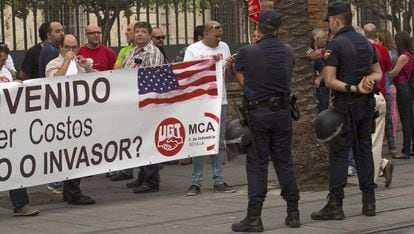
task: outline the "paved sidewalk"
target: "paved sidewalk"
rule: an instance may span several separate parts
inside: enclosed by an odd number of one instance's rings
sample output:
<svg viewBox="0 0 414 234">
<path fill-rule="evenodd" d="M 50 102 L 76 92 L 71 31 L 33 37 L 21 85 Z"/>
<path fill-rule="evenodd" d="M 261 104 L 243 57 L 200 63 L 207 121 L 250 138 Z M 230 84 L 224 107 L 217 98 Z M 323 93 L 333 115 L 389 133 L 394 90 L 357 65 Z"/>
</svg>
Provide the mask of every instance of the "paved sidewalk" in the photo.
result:
<svg viewBox="0 0 414 234">
<path fill-rule="evenodd" d="M 166 165 L 161 171 L 161 183 L 160 192 L 149 194 L 133 194 L 131 190 L 125 187 L 125 181 L 117 182 L 112 182 L 103 175 L 99 175 L 87 178 L 82 181 L 82 187 L 85 194 L 90 195 L 97 201 L 97 205 L 87 206 L 72 206 L 62 202 L 60 196 L 51 194 L 46 190 L 46 186 L 38 186 L 28 189 L 35 207 L 41 209 L 41 214 L 36 217 L 24 218 L 12 216 L 6 192 L 0 193 L 0 227 L 1 233 L 149 233 L 187 234 L 198 233 L 231 233 L 231 224 L 245 217 L 246 200 L 246 179 L 244 163 L 244 157 L 239 157 L 225 164 L 225 179 L 228 184 L 237 185 L 238 192 L 230 194 L 213 192 L 212 187 L 210 165 L 206 163 L 202 192 L 199 196 L 187 197 L 185 193 L 190 184 L 192 166 Z M 302 192 L 300 205 L 302 228 L 294 229 L 284 226 L 285 208 L 285 203 L 280 197 L 278 188 L 270 190 L 264 208 L 262 217 L 266 233 L 376 233 L 382 230 L 385 233 L 390 233 L 389 227 L 404 227 L 393 233 L 413 233 L 414 213 L 414 159 L 396 161 L 394 179 L 390 188 L 385 189 L 381 178 L 377 192 L 377 217 L 368 217 L 361 215 L 361 195 L 356 185 L 352 184 L 346 188 L 346 197 L 344 201 L 344 209 L 346 216 L 345 221 L 314 221 L 310 219 L 310 213 L 321 208 L 325 205 L 327 192 Z M 275 173 L 271 172 L 270 178 L 275 178 Z M 351 177 L 350 182 L 355 183 L 356 179 Z"/>
</svg>

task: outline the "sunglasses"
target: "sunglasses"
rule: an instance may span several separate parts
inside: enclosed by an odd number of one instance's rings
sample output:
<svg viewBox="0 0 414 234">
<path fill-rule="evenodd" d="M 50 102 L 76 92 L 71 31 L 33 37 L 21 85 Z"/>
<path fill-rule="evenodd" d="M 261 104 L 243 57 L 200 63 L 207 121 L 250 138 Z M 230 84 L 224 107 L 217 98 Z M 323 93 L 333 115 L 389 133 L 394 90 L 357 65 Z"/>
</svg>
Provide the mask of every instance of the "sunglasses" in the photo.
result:
<svg viewBox="0 0 414 234">
<path fill-rule="evenodd" d="M 164 35 L 160 36 L 154 36 L 152 37 L 158 40 L 164 39 L 163 40 L 167 37 Z"/>
<path fill-rule="evenodd" d="M 218 24 L 219 25 L 214 25 L 209 29 L 219 29 L 223 28 L 222 25 Z"/>
</svg>

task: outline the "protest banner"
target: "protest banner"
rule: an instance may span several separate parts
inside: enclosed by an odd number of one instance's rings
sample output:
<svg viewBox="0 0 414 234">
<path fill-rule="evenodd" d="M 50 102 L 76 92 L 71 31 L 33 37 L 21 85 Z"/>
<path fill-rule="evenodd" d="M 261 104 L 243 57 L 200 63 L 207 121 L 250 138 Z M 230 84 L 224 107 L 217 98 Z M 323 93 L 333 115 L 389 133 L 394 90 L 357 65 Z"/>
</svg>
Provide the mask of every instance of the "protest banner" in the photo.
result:
<svg viewBox="0 0 414 234">
<path fill-rule="evenodd" d="M 219 149 L 219 129 L 222 88 L 222 64 L 209 59 L 154 67 L 81 74 L 70 76 L 29 80 L 21 84 L 17 82 L 0 83 L 0 191 L 43 184 L 162 162 L 203 155 L 216 154 Z"/>
</svg>

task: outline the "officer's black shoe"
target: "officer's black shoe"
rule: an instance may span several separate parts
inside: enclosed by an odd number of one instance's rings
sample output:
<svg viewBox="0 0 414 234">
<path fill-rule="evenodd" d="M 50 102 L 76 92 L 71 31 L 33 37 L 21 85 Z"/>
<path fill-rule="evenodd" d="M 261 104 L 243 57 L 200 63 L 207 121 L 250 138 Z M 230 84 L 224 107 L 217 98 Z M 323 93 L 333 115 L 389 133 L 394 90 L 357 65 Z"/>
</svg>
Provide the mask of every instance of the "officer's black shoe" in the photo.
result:
<svg viewBox="0 0 414 234">
<path fill-rule="evenodd" d="M 364 215 L 369 216 L 375 216 L 376 214 L 376 206 L 375 202 L 376 202 L 375 198 L 375 194 L 374 192 L 372 193 L 363 193 L 362 200 L 363 205 L 362 212 Z"/>
<path fill-rule="evenodd" d="M 298 201 L 287 201 L 287 216 L 285 219 L 285 225 L 289 226 L 293 228 L 300 227 L 300 216 L 298 208 Z"/>
<path fill-rule="evenodd" d="M 249 203 L 247 214 L 247 216 L 241 221 L 237 223 L 232 224 L 232 231 L 237 232 L 263 232 L 264 228 L 263 227 L 262 221 L 260 215 L 261 217 L 262 204 L 251 204 Z"/>
<path fill-rule="evenodd" d="M 289 226 L 293 228 L 300 227 L 300 219 L 299 210 L 290 210 L 288 209 L 287 213 L 287 217 L 285 219 L 285 225 Z"/>
<path fill-rule="evenodd" d="M 343 220 L 345 217 L 342 207 L 342 199 L 337 198 L 334 194 L 330 193 L 329 195 L 328 193 L 328 201 L 324 208 L 322 208 L 322 210 L 315 212 L 314 211 L 311 215 L 311 219 L 314 220 Z"/>
</svg>

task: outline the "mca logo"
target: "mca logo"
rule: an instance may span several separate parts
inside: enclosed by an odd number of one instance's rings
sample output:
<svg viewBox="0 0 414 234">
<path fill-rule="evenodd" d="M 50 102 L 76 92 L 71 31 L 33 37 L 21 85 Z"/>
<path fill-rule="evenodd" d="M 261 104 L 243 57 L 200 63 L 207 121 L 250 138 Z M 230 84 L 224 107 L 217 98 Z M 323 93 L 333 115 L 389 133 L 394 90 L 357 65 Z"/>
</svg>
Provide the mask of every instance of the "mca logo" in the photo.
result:
<svg viewBox="0 0 414 234">
<path fill-rule="evenodd" d="M 162 155 L 169 157 L 176 155 L 182 148 L 184 144 L 185 136 L 185 130 L 183 125 L 178 119 L 172 118 L 167 118 L 160 123 L 157 128 L 155 134 L 155 143 L 158 150 Z"/>
</svg>

